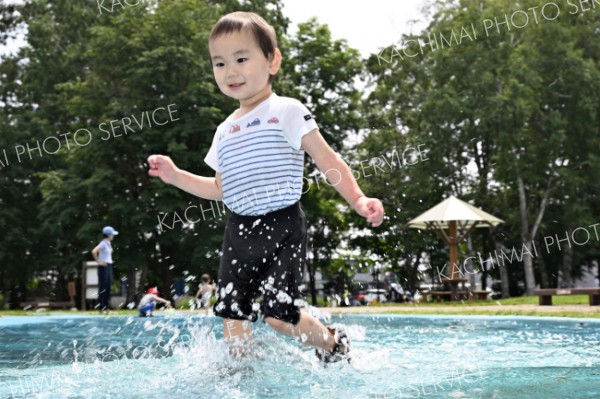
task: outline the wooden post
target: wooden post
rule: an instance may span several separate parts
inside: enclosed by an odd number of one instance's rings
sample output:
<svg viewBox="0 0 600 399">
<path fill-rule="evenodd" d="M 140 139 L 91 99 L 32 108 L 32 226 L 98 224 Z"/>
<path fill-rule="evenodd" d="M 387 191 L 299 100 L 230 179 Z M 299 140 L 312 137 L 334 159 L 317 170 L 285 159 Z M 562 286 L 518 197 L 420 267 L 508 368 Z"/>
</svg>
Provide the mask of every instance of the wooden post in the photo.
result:
<svg viewBox="0 0 600 399">
<path fill-rule="evenodd" d="M 449 237 L 450 241 L 449 246 L 450 259 L 449 257 L 450 265 L 450 279 L 455 280 L 458 276 L 458 272 L 457 268 L 458 264 L 458 253 L 457 230 L 457 221 L 449 221 Z"/>
<path fill-rule="evenodd" d="M 451 301 L 457 300 L 458 282 L 454 280 L 458 279 L 458 251 L 457 228 L 457 221 L 449 221 L 449 247 L 450 259 L 449 257 L 450 265 L 450 274 L 451 296 Z"/>
</svg>

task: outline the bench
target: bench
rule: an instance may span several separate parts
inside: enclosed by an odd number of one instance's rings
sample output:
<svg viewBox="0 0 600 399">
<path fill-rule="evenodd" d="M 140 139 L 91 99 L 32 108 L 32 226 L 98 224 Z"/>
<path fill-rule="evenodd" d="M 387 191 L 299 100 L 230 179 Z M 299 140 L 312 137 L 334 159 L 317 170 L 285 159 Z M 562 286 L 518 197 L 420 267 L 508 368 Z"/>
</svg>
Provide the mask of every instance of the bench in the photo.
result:
<svg viewBox="0 0 600 399">
<path fill-rule="evenodd" d="M 539 296 L 539 306 L 552 306 L 552 295 L 589 295 L 589 306 L 600 306 L 600 287 L 598 288 L 578 288 L 556 289 L 542 289 L 534 290 L 534 295 Z"/>
<path fill-rule="evenodd" d="M 486 291 L 472 291 L 460 290 L 456 292 L 459 298 L 459 299 L 463 299 L 474 300 L 474 299 L 481 300 L 486 300 L 488 295 L 492 292 Z M 451 291 L 428 291 L 420 293 L 423 301 L 427 301 L 427 297 L 431 296 L 435 302 L 440 302 L 443 300 L 451 301 Z"/>
<path fill-rule="evenodd" d="M 439 302 L 442 300 L 447 298 L 449 300 L 451 295 L 451 291 L 430 291 L 426 292 L 421 292 L 422 301 L 426 302 L 428 301 L 428 297 L 432 297 L 434 302 Z"/>
<path fill-rule="evenodd" d="M 42 300 L 33 301 L 27 302 L 22 302 L 18 305 L 24 310 L 45 308 L 52 309 L 74 309 L 75 305 L 76 287 L 75 282 L 72 281 L 67 283 L 67 289 L 70 300 L 68 301 L 57 302 L 53 302 Z"/>
<path fill-rule="evenodd" d="M 52 309 L 70 309 L 75 307 L 75 303 L 67 301 L 68 302 L 51 302 L 37 301 L 35 302 L 22 302 L 18 305 L 24 310 L 35 309 L 45 308 Z"/>
<path fill-rule="evenodd" d="M 472 295 L 471 299 L 476 298 L 474 299 L 481 300 L 487 300 L 489 295 L 493 292 L 489 291 L 484 291 L 478 290 L 476 291 L 470 291 L 471 295 Z"/>
</svg>

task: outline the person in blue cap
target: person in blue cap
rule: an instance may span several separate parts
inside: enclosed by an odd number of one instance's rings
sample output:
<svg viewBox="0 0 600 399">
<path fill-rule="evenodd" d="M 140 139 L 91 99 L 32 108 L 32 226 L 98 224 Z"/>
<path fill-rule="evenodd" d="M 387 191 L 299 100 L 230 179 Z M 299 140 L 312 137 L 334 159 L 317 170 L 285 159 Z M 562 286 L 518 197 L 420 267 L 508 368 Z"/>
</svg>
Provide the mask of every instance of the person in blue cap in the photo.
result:
<svg viewBox="0 0 600 399">
<path fill-rule="evenodd" d="M 104 238 L 92 251 L 92 255 L 98 264 L 98 294 L 99 310 L 103 312 L 108 312 L 109 307 L 110 295 L 113 279 L 113 260 L 112 256 L 113 250 L 111 243 L 115 236 L 120 233 L 110 226 L 105 226 L 102 231 Z"/>
</svg>

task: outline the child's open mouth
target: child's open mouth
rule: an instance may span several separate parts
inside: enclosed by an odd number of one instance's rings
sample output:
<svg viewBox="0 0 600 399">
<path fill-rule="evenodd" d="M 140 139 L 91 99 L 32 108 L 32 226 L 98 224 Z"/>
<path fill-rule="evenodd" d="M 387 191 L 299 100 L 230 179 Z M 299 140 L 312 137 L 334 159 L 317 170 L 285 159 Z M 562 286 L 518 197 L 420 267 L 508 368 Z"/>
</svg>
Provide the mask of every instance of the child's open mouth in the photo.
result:
<svg viewBox="0 0 600 399">
<path fill-rule="evenodd" d="M 229 87 L 231 89 L 237 89 L 244 85 L 244 83 L 236 83 L 234 84 L 230 84 Z"/>
</svg>

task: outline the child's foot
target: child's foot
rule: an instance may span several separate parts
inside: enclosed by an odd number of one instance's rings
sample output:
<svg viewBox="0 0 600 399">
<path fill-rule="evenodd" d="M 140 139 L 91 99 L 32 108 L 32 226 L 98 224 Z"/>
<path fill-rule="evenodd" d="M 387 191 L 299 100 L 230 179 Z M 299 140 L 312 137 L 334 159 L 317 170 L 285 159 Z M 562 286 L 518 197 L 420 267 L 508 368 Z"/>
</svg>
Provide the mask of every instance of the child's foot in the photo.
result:
<svg viewBox="0 0 600 399">
<path fill-rule="evenodd" d="M 349 352 L 350 350 L 350 342 L 343 325 L 336 324 L 326 327 L 334 336 L 335 344 L 334 349 L 330 352 L 320 348 L 316 348 L 316 354 L 319 359 L 320 360 L 326 363 L 330 363 L 339 361 L 345 359 L 350 362 Z"/>
</svg>

